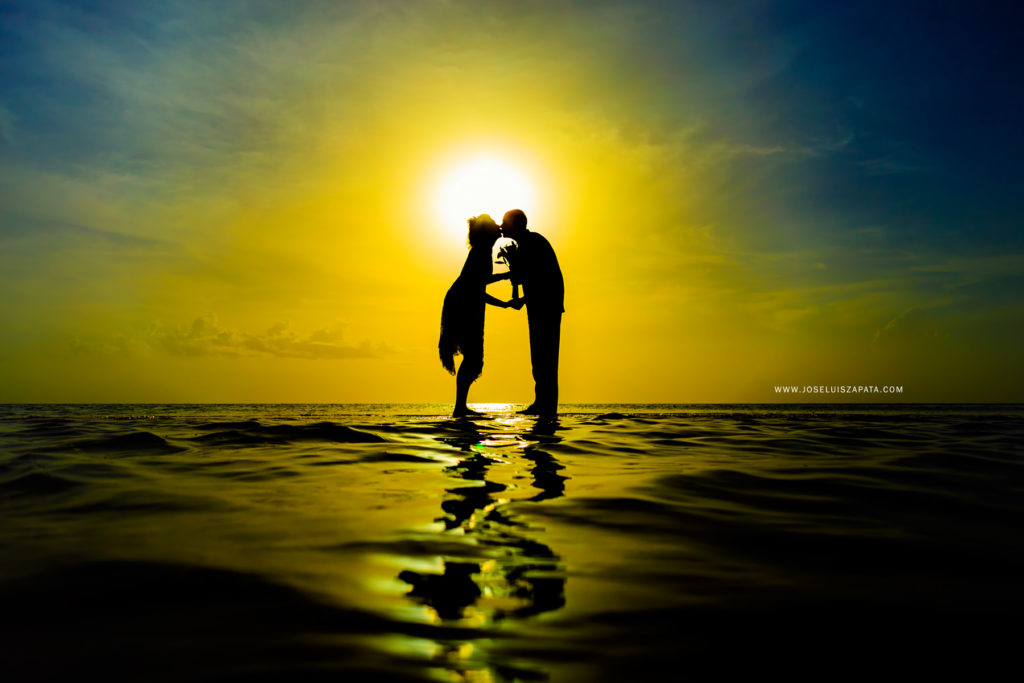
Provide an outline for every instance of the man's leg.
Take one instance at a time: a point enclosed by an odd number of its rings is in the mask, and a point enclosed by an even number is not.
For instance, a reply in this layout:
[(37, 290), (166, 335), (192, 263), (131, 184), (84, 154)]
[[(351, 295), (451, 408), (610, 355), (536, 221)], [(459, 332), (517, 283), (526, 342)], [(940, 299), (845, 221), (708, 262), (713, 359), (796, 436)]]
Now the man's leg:
[(528, 317), (531, 365), (532, 373), (535, 383), (535, 399), (527, 409), (521, 412), (528, 414), (534, 414), (538, 412), (543, 394), (543, 383), (544, 379), (543, 368), (543, 336), (541, 316), (532, 314), (528, 306), (527, 311)]
[(558, 363), (560, 340), (560, 328), (561, 312), (550, 313), (536, 314), (531, 322), (531, 358), (533, 363), (536, 392), (536, 406), (540, 414), (556, 415), (558, 400)]
[(548, 380), (549, 385), (548, 394), (549, 407), (552, 415), (557, 414), (558, 398), (559, 391), (558, 380), (559, 352), (560, 348), (560, 327), (562, 312), (557, 312), (552, 316), (549, 332), (549, 355), (547, 371), (549, 373)]

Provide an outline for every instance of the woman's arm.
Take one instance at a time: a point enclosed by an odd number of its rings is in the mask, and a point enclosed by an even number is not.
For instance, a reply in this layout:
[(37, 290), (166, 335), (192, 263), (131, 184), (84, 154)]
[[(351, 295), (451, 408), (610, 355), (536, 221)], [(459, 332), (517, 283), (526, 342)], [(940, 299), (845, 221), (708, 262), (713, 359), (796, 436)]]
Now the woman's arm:
[(512, 305), (512, 301), (508, 302), (502, 301), (496, 298), (491, 295), (485, 293), (484, 298), (486, 303), (497, 307), (506, 308), (510, 307)]

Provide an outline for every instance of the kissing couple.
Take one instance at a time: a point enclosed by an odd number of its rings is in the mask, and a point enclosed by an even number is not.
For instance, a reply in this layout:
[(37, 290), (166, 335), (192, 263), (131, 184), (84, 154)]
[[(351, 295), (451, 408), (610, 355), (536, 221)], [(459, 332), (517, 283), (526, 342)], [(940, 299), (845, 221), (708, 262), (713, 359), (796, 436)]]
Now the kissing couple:
[[(456, 395), (453, 418), (481, 415), (467, 407), (468, 388), (481, 374), (483, 366), (483, 337), (486, 305), (519, 309), (526, 306), (529, 329), (530, 352), (536, 397), (531, 405), (518, 413), (553, 418), (557, 415), (558, 387), (558, 360), (561, 318), (564, 311), (564, 282), (554, 250), (543, 236), (527, 229), (527, 218), (523, 210), (513, 209), (505, 214), (500, 226), (486, 213), (467, 220), (469, 253), (461, 272), (446, 294), (442, 310), (439, 352), (442, 365), (456, 377)], [(492, 249), (499, 236), (513, 240), (515, 244), (501, 249), (501, 258), (508, 266), (508, 272), (493, 274)], [(513, 299), (502, 301), (486, 293), (487, 284), (510, 278), (513, 286)], [(455, 357), (463, 355), (456, 375)], [(523, 289), (523, 297), (517, 296), (520, 284)]]

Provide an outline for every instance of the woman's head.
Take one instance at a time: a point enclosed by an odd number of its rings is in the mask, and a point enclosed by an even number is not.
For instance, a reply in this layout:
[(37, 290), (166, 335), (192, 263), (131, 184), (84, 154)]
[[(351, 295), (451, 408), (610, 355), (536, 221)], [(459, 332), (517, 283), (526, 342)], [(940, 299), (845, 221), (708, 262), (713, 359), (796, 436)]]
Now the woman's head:
[(486, 246), (493, 245), (500, 235), (500, 228), (492, 218), (487, 214), (481, 214), (468, 220), (468, 242), (471, 247), (479, 245)]

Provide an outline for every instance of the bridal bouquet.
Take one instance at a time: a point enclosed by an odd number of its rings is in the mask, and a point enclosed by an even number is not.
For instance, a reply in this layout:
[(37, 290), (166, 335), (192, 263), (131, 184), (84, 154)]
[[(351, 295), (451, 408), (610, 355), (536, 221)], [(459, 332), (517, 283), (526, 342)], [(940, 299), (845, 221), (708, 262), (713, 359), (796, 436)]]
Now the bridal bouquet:
[(518, 248), (516, 242), (510, 242), (499, 249), (497, 263), (503, 263), (508, 267), (510, 275), (510, 281), (513, 287), (512, 300), (514, 301), (520, 299), (520, 291), (519, 289), (520, 283), (516, 275), (516, 270), (517, 254)]

